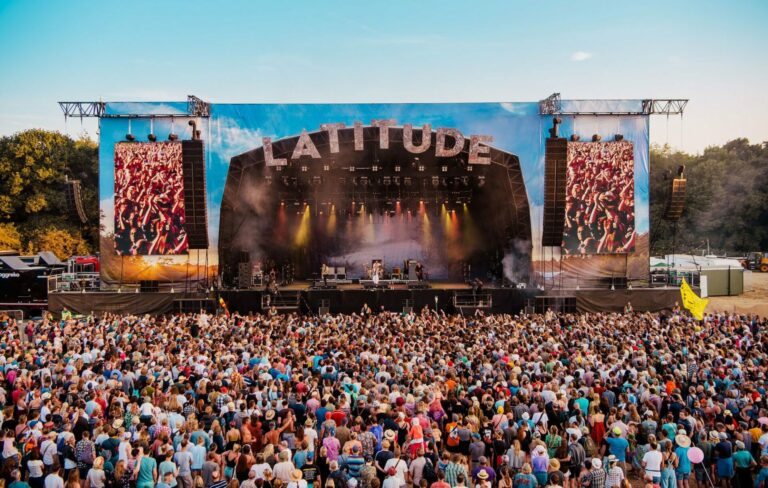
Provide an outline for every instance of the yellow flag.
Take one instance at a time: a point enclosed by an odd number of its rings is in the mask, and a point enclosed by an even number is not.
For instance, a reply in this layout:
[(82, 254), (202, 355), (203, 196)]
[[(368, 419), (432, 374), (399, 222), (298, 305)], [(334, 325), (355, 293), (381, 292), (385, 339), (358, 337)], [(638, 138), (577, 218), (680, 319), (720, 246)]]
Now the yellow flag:
[(680, 288), (684, 308), (690, 311), (693, 316), (698, 320), (703, 320), (704, 311), (709, 301), (708, 299), (703, 299), (698, 296), (688, 284), (684, 278)]

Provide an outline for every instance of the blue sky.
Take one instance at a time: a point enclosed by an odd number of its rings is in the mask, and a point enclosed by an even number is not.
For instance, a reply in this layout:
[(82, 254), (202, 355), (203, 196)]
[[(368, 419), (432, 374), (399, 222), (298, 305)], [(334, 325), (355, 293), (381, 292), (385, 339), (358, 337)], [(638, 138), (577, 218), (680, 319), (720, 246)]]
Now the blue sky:
[(476, 2), (432, 1), (274, 1), (141, 1), (121, 2), (83, 1), (1, 0), (0, 11), (0, 135), (33, 127), (95, 133), (94, 122), (63, 121), (56, 100), (181, 100), (189, 93), (214, 102), (387, 102), (532, 101), (559, 90), (565, 98), (692, 98), (684, 120), (653, 117), (650, 140), (694, 151), (744, 135), (754, 142), (768, 140), (768, 126), (758, 114), (768, 112), (768, 65), (765, 61), (768, 50), (768, 1), (713, 1), (573, 2), (554, 0), (544, 2), (503, 0)]

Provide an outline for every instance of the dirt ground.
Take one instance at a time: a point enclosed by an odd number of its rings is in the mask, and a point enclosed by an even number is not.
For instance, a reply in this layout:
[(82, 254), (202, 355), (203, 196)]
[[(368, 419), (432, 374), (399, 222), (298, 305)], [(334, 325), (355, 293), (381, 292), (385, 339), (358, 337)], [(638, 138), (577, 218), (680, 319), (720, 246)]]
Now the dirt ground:
[(745, 289), (751, 290), (739, 296), (731, 297), (711, 297), (706, 312), (724, 311), (740, 313), (753, 313), (763, 316), (768, 316), (768, 273), (751, 272), (751, 286), (745, 274)]

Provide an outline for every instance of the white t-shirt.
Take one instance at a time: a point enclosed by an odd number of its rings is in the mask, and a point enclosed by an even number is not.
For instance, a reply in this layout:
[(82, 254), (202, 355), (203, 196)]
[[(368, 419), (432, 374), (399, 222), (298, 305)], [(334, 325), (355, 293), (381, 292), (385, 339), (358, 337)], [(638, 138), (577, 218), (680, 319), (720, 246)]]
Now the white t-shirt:
[(645, 463), (645, 470), (653, 475), (659, 475), (661, 470), (661, 465), (663, 458), (662, 453), (657, 450), (653, 450), (646, 453), (643, 458), (643, 462)]
[(62, 477), (57, 474), (53, 473), (45, 477), (44, 486), (46, 488), (64, 488), (64, 481)]
[(400, 486), (406, 486), (406, 473), (408, 469), (406, 461), (400, 458), (393, 458), (388, 460), (383, 470), (387, 473), (390, 467), (394, 467), (396, 470), (395, 478), (397, 478)]

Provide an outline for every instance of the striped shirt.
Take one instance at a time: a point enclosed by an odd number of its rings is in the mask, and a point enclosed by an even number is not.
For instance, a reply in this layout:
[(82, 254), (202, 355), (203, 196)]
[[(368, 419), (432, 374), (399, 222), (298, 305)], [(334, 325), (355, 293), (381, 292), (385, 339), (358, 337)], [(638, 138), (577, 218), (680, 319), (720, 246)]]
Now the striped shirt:
[(463, 474), (465, 482), (467, 478), (467, 474), (464, 468), (460, 465), (450, 461), (445, 470), (445, 480), (452, 488), (458, 485), (457, 479), (459, 474)]

